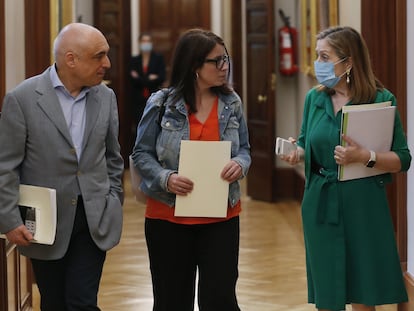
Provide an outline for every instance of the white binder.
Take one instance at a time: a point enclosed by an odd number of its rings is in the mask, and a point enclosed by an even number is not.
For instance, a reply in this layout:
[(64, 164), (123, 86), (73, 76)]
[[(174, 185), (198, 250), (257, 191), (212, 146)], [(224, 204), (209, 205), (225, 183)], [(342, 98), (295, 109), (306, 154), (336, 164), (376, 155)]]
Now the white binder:
[[(28, 185), (20, 185), (20, 194), (18, 204), (25, 207), (34, 208), (35, 214), (34, 223), (29, 222), (26, 226), (33, 226), (35, 231), (33, 243), (37, 243), (51, 245), (54, 243), (56, 232), (57, 213), (56, 194), (56, 190), (54, 189), (43, 187)], [(0, 235), (1, 238), (5, 238), (5, 235)]]

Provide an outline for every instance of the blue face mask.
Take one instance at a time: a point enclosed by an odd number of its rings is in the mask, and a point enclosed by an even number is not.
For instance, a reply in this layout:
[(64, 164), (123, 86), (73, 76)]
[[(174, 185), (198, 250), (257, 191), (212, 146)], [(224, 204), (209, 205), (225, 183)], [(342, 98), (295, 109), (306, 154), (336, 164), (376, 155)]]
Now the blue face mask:
[(315, 61), (314, 64), (314, 69), (316, 77), (319, 83), (329, 88), (331, 88), (335, 87), (345, 73), (339, 76), (339, 77), (335, 75), (335, 73), (334, 69), (335, 65), (345, 60), (347, 58), (344, 58), (339, 61), (335, 63), (331, 62), (325, 62)]
[(148, 42), (143, 42), (145, 43), (141, 43), (140, 48), (141, 51), (144, 52), (150, 52), (152, 49), (152, 43)]

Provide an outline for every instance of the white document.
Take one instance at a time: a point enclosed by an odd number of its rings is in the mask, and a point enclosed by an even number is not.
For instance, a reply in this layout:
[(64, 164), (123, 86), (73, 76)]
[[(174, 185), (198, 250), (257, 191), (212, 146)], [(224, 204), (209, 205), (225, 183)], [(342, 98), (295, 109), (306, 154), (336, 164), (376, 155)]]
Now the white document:
[[(370, 150), (377, 152), (381, 152), (390, 151), (393, 137), (395, 113), (396, 106), (390, 106), (392, 102), (384, 102), (384, 103), (361, 105), (343, 106), (342, 129), (340, 132), (348, 136), (360, 145)], [(367, 167), (362, 163), (353, 163), (348, 165), (340, 165), (338, 169), (338, 179), (342, 181), (373, 176), (385, 173), (384, 171), (374, 168)], [(341, 141), (341, 145), (345, 145), (345, 141)]]
[(181, 145), (178, 174), (187, 177), (193, 181), (194, 185), (193, 191), (186, 196), (176, 196), (175, 216), (192, 217), (226, 217), (228, 204), (229, 183), (221, 178), (220, 175), (225, 165), (230, 161), (231, 155), (231, 141), (198, 141), (182, 140)]
[[(33, 220), (30, 220), (30, 225), (26, 224), (26, 226), (33, 226), (34, 231), (35, 231), (33, 243), (36, 243), (52, 245), (54, 243), (56, 232), (57, 213), (56, 198), (56, 190), (54, 189), (28, 185), (20, 185), (20, 194), (18, 202), (19, 206), (24, 206), (34, 208), (35, 216)], [(1, 235), (0, 238), (5, 238), (5, 235)]]

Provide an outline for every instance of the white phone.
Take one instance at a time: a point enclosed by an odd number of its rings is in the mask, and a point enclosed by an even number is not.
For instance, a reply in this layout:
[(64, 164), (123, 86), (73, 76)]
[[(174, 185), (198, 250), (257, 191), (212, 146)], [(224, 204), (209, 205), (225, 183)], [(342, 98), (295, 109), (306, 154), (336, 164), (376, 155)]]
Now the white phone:
[(297, 148), (296, 144), (286, 139), (279, 137), (278, 136), (276, 140), (276, 144), (275, 151), (276, 155), (287, 155), (291, 153), (293, 151), (297, 149)]

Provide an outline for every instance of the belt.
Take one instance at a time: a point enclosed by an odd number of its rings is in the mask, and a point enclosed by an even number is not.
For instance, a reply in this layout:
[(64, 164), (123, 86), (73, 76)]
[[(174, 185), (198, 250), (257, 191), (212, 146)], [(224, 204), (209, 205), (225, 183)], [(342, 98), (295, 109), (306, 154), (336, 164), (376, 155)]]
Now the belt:
[(339, 192), (337, 174), (337, 170), (330, 170), (323, 167), (317, 163), (311, 161), (311, 172), (323, 178), (324, 179), (321, 188), (317, 205), (318, 210), (317, 213), (317, 219), (318, 223), (322, 223), (339, 224)]
[(320, 176), (325, 176), (322, 173), (324, 169), (323, 167), (316, 163), (312, 161), (311, 164), (311, 172)]

